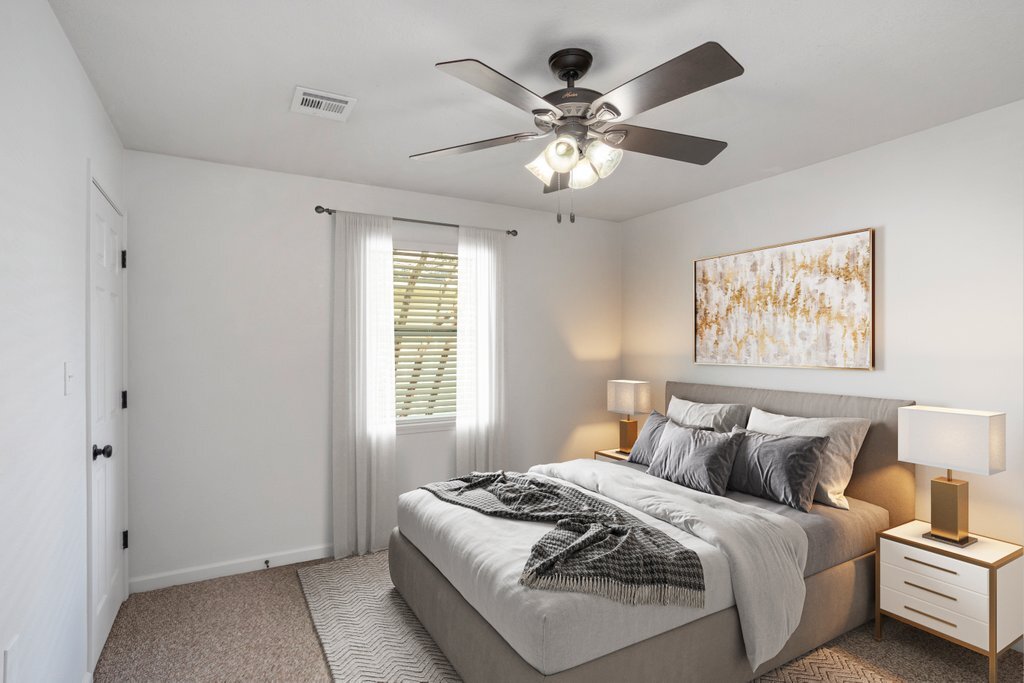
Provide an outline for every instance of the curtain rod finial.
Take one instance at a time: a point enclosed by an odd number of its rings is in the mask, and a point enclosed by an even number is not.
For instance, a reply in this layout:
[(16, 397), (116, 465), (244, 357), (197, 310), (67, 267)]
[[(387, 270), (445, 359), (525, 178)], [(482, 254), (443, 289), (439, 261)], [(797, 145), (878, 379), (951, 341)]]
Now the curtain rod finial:
[(506, 230), (506, 234), (510, 236), (515, 237), (518, 235), (518, 230), (513, 229), (511, 230)]
[(333, 209), (326, 208), (318, 204), (315, 208), (315, 212), (319, 214), (328, 213), (326, 214), (333, 215), (336, 211)]

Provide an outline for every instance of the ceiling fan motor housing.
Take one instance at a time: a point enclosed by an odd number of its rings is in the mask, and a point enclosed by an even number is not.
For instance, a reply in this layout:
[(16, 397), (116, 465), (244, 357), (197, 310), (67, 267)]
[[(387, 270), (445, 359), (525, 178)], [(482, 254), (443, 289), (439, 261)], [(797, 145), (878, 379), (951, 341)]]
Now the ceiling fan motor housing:
[(554, 53), (549, 57), (548, 64), (553, 74), (561, 80), (566, 81), (568, 87), (546, 94), (543, 99), (559, 109), (564, 117), (585, 117), (589, 109), (589, 105), (602, 94), (589, 89), (575, 87), (575, 82), (586, 74), (593, 62), (593, 57), (589, 52), (580, 48), (565, 48)]
[(559, 109), (565, 117), (586, 117), (591, 103), (601, 96), (599, 92), (589, 89), (572, 87), (554, 91), (544, 96), (543, 99)]

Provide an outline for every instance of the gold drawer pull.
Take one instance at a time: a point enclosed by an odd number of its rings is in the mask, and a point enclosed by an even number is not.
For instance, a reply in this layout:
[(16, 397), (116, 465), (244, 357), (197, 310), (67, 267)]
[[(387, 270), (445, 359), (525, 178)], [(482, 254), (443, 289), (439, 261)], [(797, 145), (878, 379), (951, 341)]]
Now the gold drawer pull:
[(956, 571), (943, 567), (919, 560), (908, 556), (904, 556), (904, 559), (919, 564), (955, 575), (959, 575)]
[(954, 601), (959, 601), (956, 597), (947, 595), (929, 588), (904, 580), (904, 584), (933, 594)]
[(921, 611), (909, 606), (905, 605), (905, 609), (911, 611), (947, 625), (951, 627), (956, 628), (957, 624), (934, 616)]

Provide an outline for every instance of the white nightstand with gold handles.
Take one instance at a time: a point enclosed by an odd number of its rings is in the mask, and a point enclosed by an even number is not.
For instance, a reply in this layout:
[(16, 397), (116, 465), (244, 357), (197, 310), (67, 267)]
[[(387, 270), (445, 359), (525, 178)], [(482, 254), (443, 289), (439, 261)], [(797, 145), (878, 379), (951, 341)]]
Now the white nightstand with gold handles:
[(1024, 617), (1021, 606), (1024, 601), (1024, 548), (1018, 545), (979, 536), (977, 543), (961, 548), (921, 537), (931, 529), (929, 523), (917, 520), (878, 533), (876, 537), (876, 582), (875, 639), (882, 640), (882, 620), (888, 616), (987, 656), (990, 683), (997, 680), (997, 661), (1000, 654), (1020, 639), (1024, 633)]

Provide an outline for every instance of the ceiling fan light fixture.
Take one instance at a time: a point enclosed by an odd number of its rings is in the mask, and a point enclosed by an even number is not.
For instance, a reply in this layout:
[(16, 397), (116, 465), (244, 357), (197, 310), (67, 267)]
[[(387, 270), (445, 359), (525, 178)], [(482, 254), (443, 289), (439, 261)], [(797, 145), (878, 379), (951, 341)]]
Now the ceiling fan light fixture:
[(571, 171), (568, 184), (571, 189), (578, 190), (584, 189), (596, 183), (599, 179), (599, 175), (589, 160), (585, 158), (581, 158)]
[(545, 158), (545, 153), (543, 152), (532, 161), (524, 166), (528, 170), (543, 183), (547, 186), (549, 186), (554, 176), (555, 172), (548, 163)]
[(601, 140), (593, 140), (588, 146), (585, 155), (596, 171), (600, 178), (606, 178), (612, 174), (622, 160), (623, 154), (623, 150), (612, 147)]
[(570, 172), (576, 165), (580, 157), (579, 150), (575, 138), (570, 135), (560, 135), (547, 146), (544, 152), (545, 160), (553, 171), (559, 173)]

